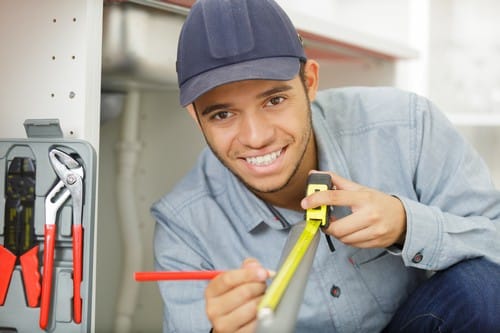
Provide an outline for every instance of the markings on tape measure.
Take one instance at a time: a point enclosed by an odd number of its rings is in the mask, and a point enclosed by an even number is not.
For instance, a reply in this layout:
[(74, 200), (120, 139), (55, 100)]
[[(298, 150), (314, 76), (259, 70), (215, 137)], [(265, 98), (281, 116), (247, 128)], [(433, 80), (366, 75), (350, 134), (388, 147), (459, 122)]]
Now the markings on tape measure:
[(305, 228), (294, 246), (287, 257), (273, 281), (269, 287), (259, 305), (259, 317), (266, 316), (270, 314), (274, 311), (282, 297), (291, 279), (307, 250), (312, 240), (318, 231), (321, 220), (311, 220), (306, 222)]

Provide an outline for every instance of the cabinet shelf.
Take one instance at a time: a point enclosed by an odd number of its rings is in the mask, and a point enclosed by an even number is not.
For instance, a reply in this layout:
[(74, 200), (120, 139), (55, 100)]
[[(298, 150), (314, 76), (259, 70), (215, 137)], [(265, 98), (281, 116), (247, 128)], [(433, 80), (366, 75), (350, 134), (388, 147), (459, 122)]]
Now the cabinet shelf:
[[(390, 61), (401, 59), (409, 59), (418, 57), (418, 52), (414, 49), (408, 46), (380, 37), (366, 33), (357, 31), (333, 22), (301, 13), (296, 9), (289, 7), (283, 7), (293, 22), (304, 39), (306, 51), (310, 57), (335, 60), (349, 60), (370, 59)], [(189, 8), (194, 4), (195, 0), (127, 0), (129, 2), (149, 7), (160, 9), (185, 15), (189, 12)]]

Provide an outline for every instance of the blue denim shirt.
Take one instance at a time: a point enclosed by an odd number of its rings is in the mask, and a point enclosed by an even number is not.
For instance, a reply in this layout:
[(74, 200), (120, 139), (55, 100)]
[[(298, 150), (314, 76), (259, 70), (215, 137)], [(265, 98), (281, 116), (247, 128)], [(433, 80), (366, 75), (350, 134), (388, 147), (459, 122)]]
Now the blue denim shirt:
[[(396, 196), (403, 202), (407, 216), (407, 232), (404, 246), (398, 255), (381, 248), (361, 249), (347, 246), (333, 239), (337, 251), (331, 253), (324, 237), (320, 241), (297, 322), (297, 332), (379, 332), (408, 295), (426, 277), (426, 271), (443, 269), (463, 259), (483, 256), (500, 263), (499, 221), (500, 211), (500, 193), (495, 190), (484, 162), (430, 101), (416, 95), (390, 88), (347, 88), (321, 91), (312, 106), (314, 128), (319, 154), (319, 169), (332, 171), (356, 182)], [(303, 213), (269, 206), (249, 191), (206, 149), (201, 155), (197, 164), (175, 188), (152, 207), (152, 212), (157, 221), (154, 242), (155, 264), (158, 270), (232, 269), (239, 267), (244, 258), (255, 257), (270, 269), (276, 269), (290, 226), (303, 220)], [(159, 282), (164, 304), (164, 332), (209, 332), (210, 326), (205, 314), (204, 295), (205, 282)], [(335, 213), (339, 218), (350, 213), (347, 207), (335, 207)]]

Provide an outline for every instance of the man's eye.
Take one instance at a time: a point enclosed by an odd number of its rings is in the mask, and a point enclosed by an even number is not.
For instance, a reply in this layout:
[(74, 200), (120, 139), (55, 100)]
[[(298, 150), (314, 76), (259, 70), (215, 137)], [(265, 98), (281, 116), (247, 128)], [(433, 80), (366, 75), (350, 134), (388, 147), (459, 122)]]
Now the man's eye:
[(277, 105), (281, 103), (285, 100), (285, 98), (280, 96), (276, 96), (271, 98), (270, 98), (267, 104), (269, 106)]
[(232, 114), (231, 112), (227, 111), (222, 111), (215, 113), (212, 118), (212, 119), (219, 120), (223, 120), (229, 118)]

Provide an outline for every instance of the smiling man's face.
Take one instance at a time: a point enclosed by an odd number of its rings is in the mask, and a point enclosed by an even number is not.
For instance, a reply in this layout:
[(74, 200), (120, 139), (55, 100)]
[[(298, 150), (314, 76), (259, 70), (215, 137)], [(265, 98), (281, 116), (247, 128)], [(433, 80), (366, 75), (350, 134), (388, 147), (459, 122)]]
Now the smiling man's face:
[(300, 75), (289, 81), (246, 80), (220, 86), (204, 94), (195, 101), (195, 109), (188, 108), (191, 114), (199, 123), (208, 144), (220, 161), (247, 185), (256, 194), (274, 193), (283, 189), (292, 182), (298, 173), (307, 179), (307, 172), (316, 165), (316, 156), (311, 121), (310, 100), (314, 99), (316, 91), (316, 83), (311, 85), (310, 70), (317, 71), (317, 67), (305, 64), (305, 83), (302, 82)]

